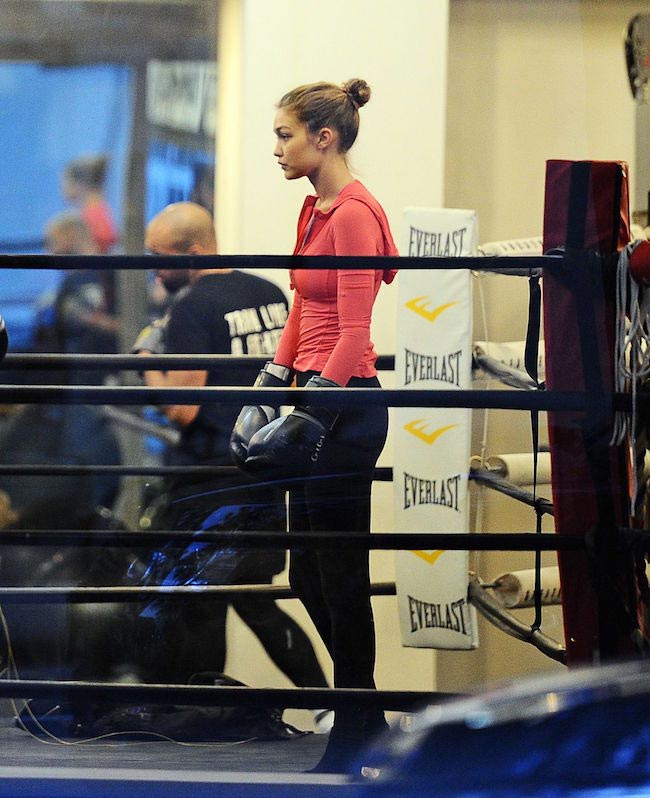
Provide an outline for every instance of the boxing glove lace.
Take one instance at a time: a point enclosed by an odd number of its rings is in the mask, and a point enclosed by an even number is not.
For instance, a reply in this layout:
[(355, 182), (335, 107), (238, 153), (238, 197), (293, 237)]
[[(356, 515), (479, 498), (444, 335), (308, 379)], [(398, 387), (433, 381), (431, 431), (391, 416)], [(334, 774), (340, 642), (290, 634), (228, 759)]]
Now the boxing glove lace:
[[(317, 466), (329, 436), (339, 416), (339, 411), (328, 407), (307, 405), (295, 407), (290, 414), (276, 419), (262, 428), (251, 438), (245, 463), (245, 470), (252, 474), (264, 473), (277, 478), (307, 475)], [(341, 387), (337, 382), (318, 376), (310, 377), (305, 388)]]
[[(229, 447), (232, 459), (236, 465), (243, 468), (248, 454), (249, 443), (254, 434), (276, 418), (279, 406), (261, 405), (244, 406), (238, 416), (231, 434)], [(284, 387), (291, 384), (293, 377), (292, 371), (288, 368), (268, 361), (260, 371), (253, 387)]]

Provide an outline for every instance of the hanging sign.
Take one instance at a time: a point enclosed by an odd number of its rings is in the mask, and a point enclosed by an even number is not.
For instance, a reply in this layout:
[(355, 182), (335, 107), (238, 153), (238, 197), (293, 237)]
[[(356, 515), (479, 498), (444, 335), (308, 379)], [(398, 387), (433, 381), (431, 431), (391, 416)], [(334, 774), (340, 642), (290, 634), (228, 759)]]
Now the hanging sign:
[[(468, 532), (468, 476), (471, 441), (471, 410), (462, 408), (424, 408), (410, 407), (393, 409), (395, 526), (397, 532)], [(471, 274), (467, 269), (451, 270), (401, 270), (399, 279), (396, 360), (396, 388), (471, 390), (472, 336)], [(466, 551), (429, 550), (396, 552), (396, 580), (402, 642), (404, 646), (449, 649), (470, 649), (478, 646), (475, 611), (468, 603), (469, 555)], [(476, 256), (478, 233), (476, 212), (468, 210), (409, 208), (405, 209), (400, 250), (402, 255), (432, 257)]]

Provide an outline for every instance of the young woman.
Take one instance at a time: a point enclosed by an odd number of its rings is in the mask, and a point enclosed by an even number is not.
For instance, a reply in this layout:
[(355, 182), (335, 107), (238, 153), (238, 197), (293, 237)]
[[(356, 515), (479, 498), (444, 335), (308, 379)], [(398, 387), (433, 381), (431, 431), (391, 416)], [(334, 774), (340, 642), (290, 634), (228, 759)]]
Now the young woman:
[[(295, 255), (390, 256), (398, 255), (384, 211), (367, 189), (351, 173), (346, 154), (358, 136), (359, 110), (370, 99), (370, 88), (364, 80), (353, 79), (340, 86), (321, 82), (296, 88), (280, 99), (274, 125), (276, 137), (275, 157), (287, 180), (308, 177), (316, 193), (306, 199), (299, 217)], [(316, 400), (239, 441), (247, 470), (281, 475), (289, 463), (293, 469), (304, 459), (312, 465), (311, 476), (290, 489), (290, 530), (304, 532), (369, 532), (371, 487), (374, 468), (386, 440), (388, 415), (385, 407), (364, 407), (352, 399), (336, 409), (319, 407)], [(391, 283), (395, 270), (335, 269), (299, 269), (291, 271), (291, 285), (295, 292), (293, 305), (271, 368), (285, 368), (285, 376), (295, 372), (298, 387), (380, 387), (374, 363), (377, 356), (369, 335), (373, 303), (382, 282)], [(354, 549), (310, 548), (291, 552), (290, 583), (303, 602), (333, 659), (336, 688), (374, 688), (375, 634), (370, 601), (369, 553)], [(326, 751), (316, 771), (347, 771), (361, 748), (373, 736), (387, 727), (382, 710), (353, 707), (338, 709)], [(256, 384), (276, 385), (268, 375)]]

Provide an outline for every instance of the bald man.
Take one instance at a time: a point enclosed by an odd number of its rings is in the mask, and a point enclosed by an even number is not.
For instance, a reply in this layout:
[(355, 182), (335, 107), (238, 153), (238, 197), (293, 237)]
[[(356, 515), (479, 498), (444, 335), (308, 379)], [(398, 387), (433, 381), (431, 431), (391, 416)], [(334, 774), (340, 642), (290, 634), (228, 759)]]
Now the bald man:
[[(273, 355), (288, 314), (287, 300), (281, 289), (265, 279), (235, 270), (198, 266), (188, 270), (191, 289), (181, 302), (175, 302), (166, 333), (166, 353), (184, 353)], [(159, 255), (216, 255), (217, 246), (212, 217), (205, 208), (193, 202), (181, 202), (165, 207), (147, 226), (144, 246), (149, 253)], [(194, 370), (190, 371), (144, 372), (147, 385), (196, 387), (232, 384), (233, 372), (222, 373)], [(187, 429), (196, 421), (206, 420), (213, 430), (214, 415), (208, 407), (178, 405), (165, 408), (167, 417)], [(158, 268), (155, 275), (167, 288), (184, 282), (184, 269)], [(227, 445), (230, 429), (220, 427), (221, 439), (220, 456), (224, 464), (230, 464)], [(234, 384), (251, 385), (257, 373), (257, 368), (238, 377)], [(231, 415), (228, 408), (216, 409), (216, 414), (223, 418), (225, 409)]]
[[(288, 314), (287, 298), (279, 287), (265, 279), (238, 270), (217, 268), (197, 260), (196, 267), (186, 270), (156, 268), (157, 278), (170, 288), (189, 280), (189, 289), (171, 304), (164, 333), (164, 351), (169, 354), (248, 354), (272, 357)], [(272, 487), (254, 485), (250, 479), (235, 470), (224, 477), (174, 479), (167, 484), (167, 511), (156, 525), (162, 529), (286, 530), (285, 494)], [(157, 679), (187, 682), (196, 671), (223, 671), (225, 656), (225, 602), (200, 600), (190, 603), (184, 600), (177, 609), (176, 639), (171, 640), (164, 673), (156, 672)], [(297, 686), (328, 686), (307, 636), (299, 626), (267, 596), (234, 598), (231, 604), (259, 638), (274, 662)], [(208, 401), (201, 405), (171, 405), (164, 408), (165, 415), (181, 429), (180, 444), (170, 454), (169, 463), (188, 465), (232, 465), (229, 452), (229, 436), (240, 408)], [(179, 556), (172, 550), (166, 566), (173, 565), (175, 578), (182, 583), (269, 583), (285, 566), (284, 550), (250, 551), (194, 549)], [(207, 210), (195, 203), (183, 202), (168, 206), (147, 225), (145, 248), (154, 255), (215, 255), (217, 246), (212, 217)], [(147, 386), (184, 386), (252, 385), (260, 367), (231, 369), (221, 366), (208, 370), (144, 371)], [(169, 623), (164, 632), (169, 637)]]

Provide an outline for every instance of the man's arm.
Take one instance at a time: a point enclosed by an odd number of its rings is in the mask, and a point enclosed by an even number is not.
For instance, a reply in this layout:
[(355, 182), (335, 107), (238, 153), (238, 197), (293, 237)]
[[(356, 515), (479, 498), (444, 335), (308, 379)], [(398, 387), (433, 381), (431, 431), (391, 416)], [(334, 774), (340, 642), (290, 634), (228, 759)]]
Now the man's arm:
[[(176, 370), (164, 372), (160, 371), (147, 370), (142, 373), (146, 385), (150, 387), (181, 387), (192, 388), (205, 387), (207, 380), (207, 370), (196, 370), (186, 371)], [(192, 423), (197, 416), (200, 409), (200, 405), (168, 405), (161, 408), (169, 420), (185, 427)], [(151, 354), (146, 351), (142, 351), (138, 354), (144, 355)]]

